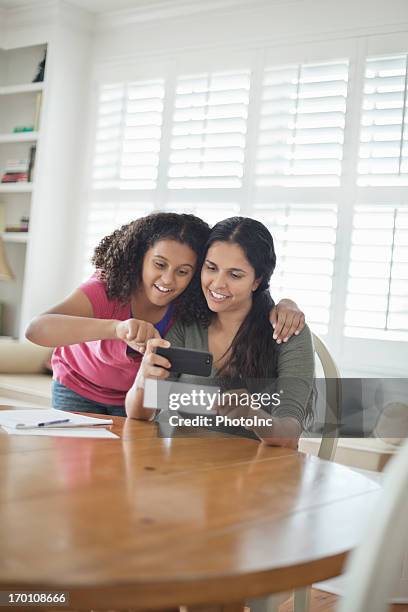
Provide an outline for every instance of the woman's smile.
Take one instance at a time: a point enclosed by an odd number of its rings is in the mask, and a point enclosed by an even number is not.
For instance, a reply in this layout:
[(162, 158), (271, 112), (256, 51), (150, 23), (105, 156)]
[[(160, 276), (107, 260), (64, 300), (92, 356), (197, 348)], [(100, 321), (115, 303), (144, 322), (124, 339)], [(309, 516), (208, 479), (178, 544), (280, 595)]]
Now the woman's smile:
[(230, 296), (214, 291), (216, 290), (209, 289), (208, 292), (210, 299), (211, 299), (217, 302), (222, 302), (230, 297)]

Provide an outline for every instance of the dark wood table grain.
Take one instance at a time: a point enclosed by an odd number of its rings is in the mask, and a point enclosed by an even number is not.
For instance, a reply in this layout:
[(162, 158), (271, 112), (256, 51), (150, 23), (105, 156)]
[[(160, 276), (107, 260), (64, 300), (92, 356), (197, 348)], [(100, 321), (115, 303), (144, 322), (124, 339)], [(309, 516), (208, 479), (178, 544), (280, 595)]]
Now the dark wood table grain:
[(301, 586), (340, 574), (347, 553), (357, 542), (366, 517), (375, 505), (379, 489), (376, 483), (346, 467), (287, 449), (268, 447), (248, 439), (219, 436), (160, 438), (155, 424), (114, 417), (113, 430), (121, 439), (90, 439), (0, 435), (0, 590), (64, 590), (70, 593), (70, 608), (134, 608), (149, 609), (234, 601)]

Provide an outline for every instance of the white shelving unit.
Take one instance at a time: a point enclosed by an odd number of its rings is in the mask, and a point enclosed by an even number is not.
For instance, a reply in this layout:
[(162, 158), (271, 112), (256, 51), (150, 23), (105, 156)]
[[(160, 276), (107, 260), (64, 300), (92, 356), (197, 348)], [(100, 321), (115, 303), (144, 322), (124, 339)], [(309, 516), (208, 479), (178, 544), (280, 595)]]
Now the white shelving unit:
[(0, 134), (0, 144), (12, 143), (29, 142), (36, 142), (38, 139), (38, 131), (33, 131), (29, 132), (25, 132), (9, 134)]
[(28, 232), (3, 232), (0, 234), (3, 241), (7, 243), (27, 243), (29, 238)]
[(16, 183), (8, 183), (0, 184), (0, 193), (29, 193), (33, 191), (34, 184), (27, 182), (20, 182)]
[[(2, 334), (22, 339), (27, 324), (32, 318), (63, 299), (81, 281), (75, 265), (79, 258), (83, 188), (82, 178), (85, 161), (93, 49), (94, 15), (62, 0), (29, 5), (0, 9), (0, 173), (7, 159), (21, 159), (26, 158), (31, 147), (36, 144), (36, 154), (33, 183), (0, 184), (0, 201), (3, 206), (6, 226), (19, 226), (21, 217), (29, 216), (29, 232), (15, 232), (1, 233), (5, 248), (15, 279), (11, 281), (0, 281), (0, 301), (3, 305)], [(32, 83), (46, 51), (47, 56), (44, 82)], [(35, 132), (12, 132), (15, 127), (23, 128), (30, 125), (39, 127)], [(37, 100), (41, 94), (41, 110), (39, 114)]]
[[(0, 49), (0, 177), (4, 174), (8, 160), (24, 160), (30, 158), (30, 148), (38, 143), (40, 136), (42, 95), (45, 90), (45, 82), (32, 82), (38, 71), (38, 65), (42, 60), (47, 47), (46, 43), (31, 46), (8, 49)], [(3, 221), (0, 231), (0, 235), (5, 245), (7, 256), (15, 277), (12, 281), (3, 281), (0, 285), (0, 301), (3, 305), (0, 333), (15, 337), (20, 336), (20, 311), (23, 300), (29, 232), (5, 232), (7, 226), (20, 226), (22, 216), (30, 218), (35, 186), (33, 182), (18, 182), (16, 183), (0, 183), (0, 217)], [(13, 132), (16, 127), (35, 128), (30, 131)], [(36, 173), (36, 163), (32, 172)]]
[(9, 95), (25, 93), (39, 92), (44, 89), (44, 82), (39, 82), (37, 83), (30, 83), (15, 85), (4, 86), (0, 86), (0, 95)]

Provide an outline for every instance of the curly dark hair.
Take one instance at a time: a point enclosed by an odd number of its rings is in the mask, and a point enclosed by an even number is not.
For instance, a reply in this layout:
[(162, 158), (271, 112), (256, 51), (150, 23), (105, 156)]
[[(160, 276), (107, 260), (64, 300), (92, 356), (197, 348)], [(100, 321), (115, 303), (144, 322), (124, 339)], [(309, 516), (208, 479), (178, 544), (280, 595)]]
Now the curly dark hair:
[(205, 245), (210, 233), (210, 226), (199, 218), (190, 214), (181, 214), (169, 212), (158, 212), (138, 219), (125, 225), (103, 238), (95, 250), (91, 261), (96, 266), (98, 277), (105, 282), (108, 299), (117, 299), (124, 304), (129, 302), (132, 294), (137, 290), (142, 281), (142, 267), (145, 254), (157, 241), (167, 239), (177, 241), (190, 247), (197, 256), (197, 267), (190, 283), (186, 289), (175, 301), (174, 317), (188, 323), (202, 318), (201, 313), (205, 312), (203, 305), (203, 298), (200, 287), (200, 273)]

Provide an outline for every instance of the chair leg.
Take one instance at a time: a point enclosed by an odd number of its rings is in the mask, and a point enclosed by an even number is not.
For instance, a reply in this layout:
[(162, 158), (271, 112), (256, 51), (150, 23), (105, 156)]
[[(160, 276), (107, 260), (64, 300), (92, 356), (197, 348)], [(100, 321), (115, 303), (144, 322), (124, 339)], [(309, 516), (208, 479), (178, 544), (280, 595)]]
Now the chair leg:
[(310, 603), (311, 587), (306, 587), (304, 588), (295, 590), (294, 595), (294, 601), (293, 612), (309, 612), (310, 608)]
[(251, 612), (279, 612), (280, 605), (286, 601), (290, 597), (290, 593), (277, 593), (266, 597), (249, 600), (247, 603), (250, 608)]

